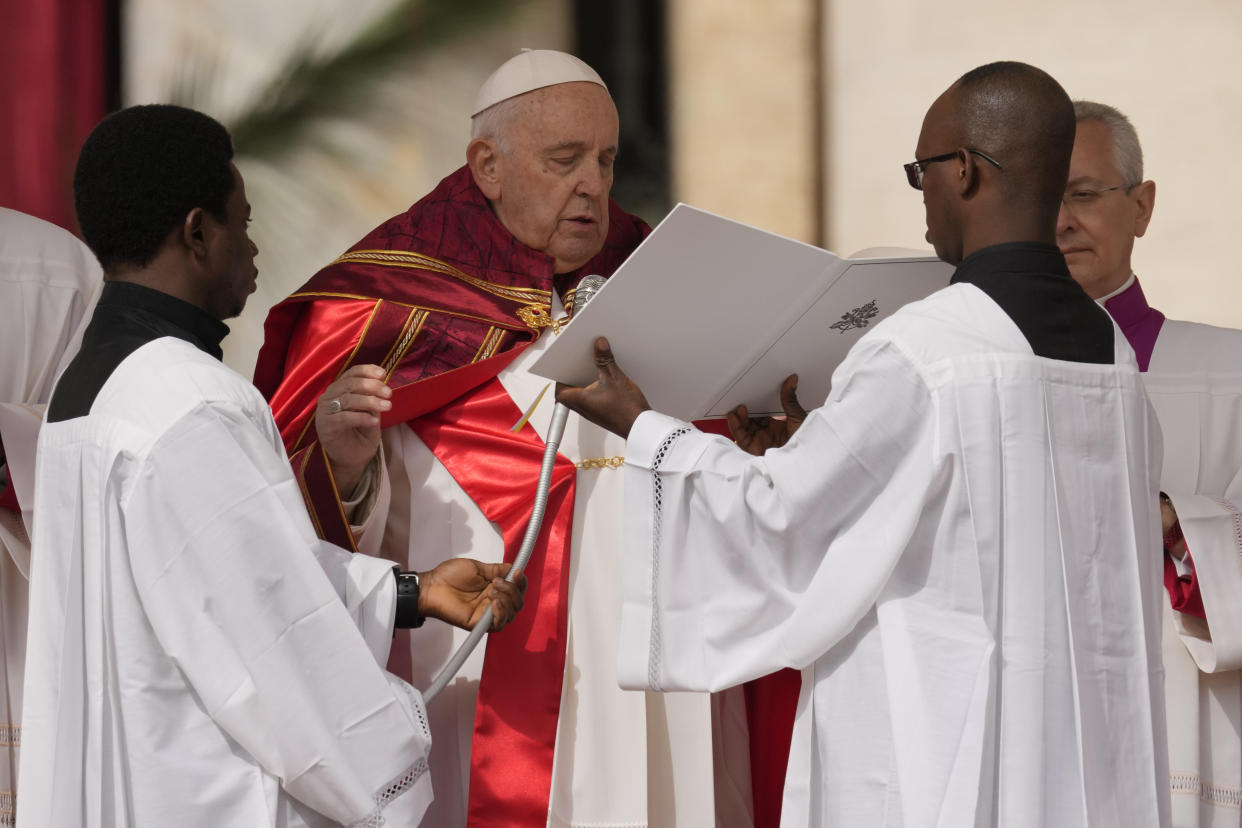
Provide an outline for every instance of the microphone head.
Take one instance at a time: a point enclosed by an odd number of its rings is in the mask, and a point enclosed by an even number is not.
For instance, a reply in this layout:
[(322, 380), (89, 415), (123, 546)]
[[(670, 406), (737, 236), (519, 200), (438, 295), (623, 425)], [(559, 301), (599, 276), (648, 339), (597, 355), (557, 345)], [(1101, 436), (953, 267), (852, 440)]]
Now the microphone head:
[(597, 275), (587, 275), (580, 280), (574, 292), (570, 312), (571, 317), (575, 316), (598, 292), (607, 281), (604, 277)]

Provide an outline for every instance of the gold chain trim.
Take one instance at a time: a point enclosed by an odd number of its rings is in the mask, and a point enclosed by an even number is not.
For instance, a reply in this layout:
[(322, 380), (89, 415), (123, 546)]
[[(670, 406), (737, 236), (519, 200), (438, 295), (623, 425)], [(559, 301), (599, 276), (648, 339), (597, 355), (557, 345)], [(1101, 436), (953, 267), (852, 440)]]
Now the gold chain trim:
[(624, 456), (614, 456), (603, 458), (590, 458), (579, 461), (576, 465), (578, 469), (587, 470), (618, 469), (622, 467), (625, 459)]

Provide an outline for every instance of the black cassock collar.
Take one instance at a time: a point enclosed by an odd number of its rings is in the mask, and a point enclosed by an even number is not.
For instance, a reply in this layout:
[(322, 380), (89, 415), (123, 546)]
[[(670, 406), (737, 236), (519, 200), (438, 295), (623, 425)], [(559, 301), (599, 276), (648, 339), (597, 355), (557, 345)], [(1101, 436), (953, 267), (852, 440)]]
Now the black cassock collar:
[(972, 283), (990, 297), (1016, 324), (1038, 357), (1086, 363), (1114, 364), (1114, 330), (1108, 314), (1084, 292), (1070, 274), (1063, 256), (1056, 246), (1035, 242), (1012, 242), (983, 248), (966, 257), (959, 265), (950, 283)]
[(161, 337), (174, 337), (189, 343), (217, 359), (222, 359), (221, 341), (230, 332), (227, 326), (196, 306), (151, 288), (132, 283), (110, 281), (105, 284), (98, 303), (83, 336), (82, 347), (56, 384), (47, 413), (48, 422), (57, 422), (86, 415), (104, 384), (124, 359), (144, 344)]

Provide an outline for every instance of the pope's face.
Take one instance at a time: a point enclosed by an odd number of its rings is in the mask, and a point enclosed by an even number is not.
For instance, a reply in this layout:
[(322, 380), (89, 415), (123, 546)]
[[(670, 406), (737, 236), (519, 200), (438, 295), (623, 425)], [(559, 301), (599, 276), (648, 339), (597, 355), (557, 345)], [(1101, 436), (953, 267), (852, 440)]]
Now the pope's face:
[(508, 124), (502, 150), (496, 162), (495, 193), (488, 194), (499, 220), (519, 241), (554, 258), (554, 271), (561, 274), (581, 267), (601, 250), (608, 232), (608, 206), (618, 142), (619, 126), (617, 111), (607, 91), (596, 83), (574, 82), (547, 87), (527, 94)]
[(1092, 298), (1104, 296), (1120, 287), (1131, 275), (1131, 254), (1135, 238), (1144, 234), (1150, 217), (1155, 185), (1149, 181), (1124, 189), (1135, 182), (1124, 182), (1115, 162), (1113, 139), (1109, 127), (1096, 119), (1078, 122), (1066, 193), (1058, 216), (1057, 241), (1072, 275)]

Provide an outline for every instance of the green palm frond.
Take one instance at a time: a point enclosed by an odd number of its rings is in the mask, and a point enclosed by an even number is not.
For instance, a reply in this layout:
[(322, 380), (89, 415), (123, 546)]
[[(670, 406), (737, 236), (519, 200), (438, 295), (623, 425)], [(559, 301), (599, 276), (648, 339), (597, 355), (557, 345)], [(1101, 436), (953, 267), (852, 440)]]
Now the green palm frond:
[[(325, 56), (313, 37), (295, 50), (273, 80), (253, 96), (251, 107), (227, 120), (237, 154), (266, 159), (280, 154), (304, 135), (308, 124), (319, 117), (344, 114), (365, 105), (367, 86), (382, 79), (400, 62), (497, 22), (517, 5), (511, 0), (401, 0), (341, 47)], [(211, 89), (216, 72), (208, 61), (187, 62), (175, 84), (172, 100), (192, 107), (203, 100), (203, 90)]]

